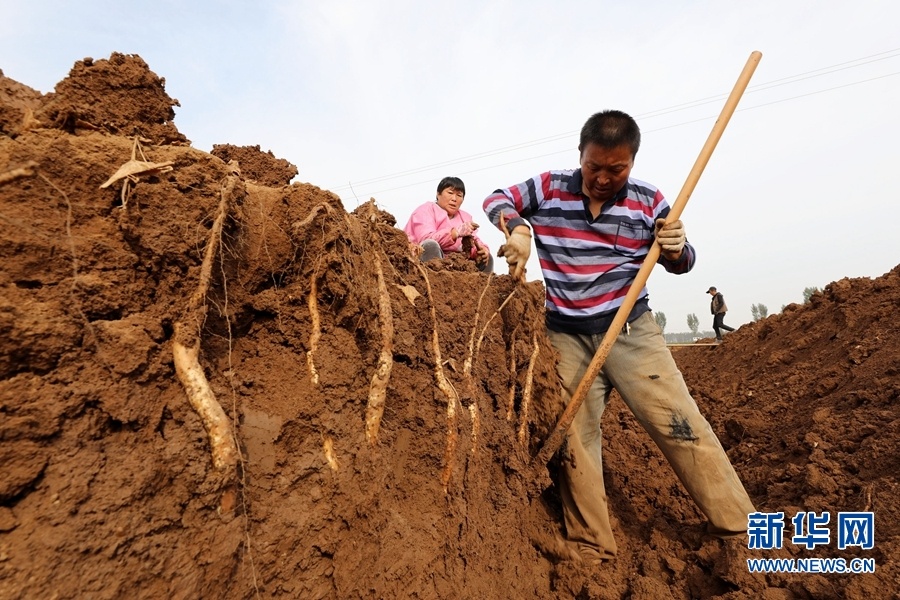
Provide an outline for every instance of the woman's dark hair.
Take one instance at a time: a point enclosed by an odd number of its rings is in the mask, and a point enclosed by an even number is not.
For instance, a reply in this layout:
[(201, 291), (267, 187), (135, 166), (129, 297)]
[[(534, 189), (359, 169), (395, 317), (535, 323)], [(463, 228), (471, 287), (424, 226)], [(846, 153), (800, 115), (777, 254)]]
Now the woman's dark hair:
[(437, 194), (440, 194), (445, 188), (452, 188), (460, 191), (465, 197), (465, 186), (462, 180), (457, 177), (448, 176), (443, 178), (439, 183), (437, 187)]

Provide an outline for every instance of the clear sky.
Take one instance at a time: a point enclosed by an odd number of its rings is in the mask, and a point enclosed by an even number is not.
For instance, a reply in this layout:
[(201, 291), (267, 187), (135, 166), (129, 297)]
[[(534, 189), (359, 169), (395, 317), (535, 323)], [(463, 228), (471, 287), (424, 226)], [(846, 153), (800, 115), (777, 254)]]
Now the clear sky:
[[(351, 1), (123, 1), (0, 0), (0, 67), (5, 75), (46, 94), (84, 57), (107, 58), (113, 52), (140, 55), (166, 82), (167, 93), (181, 102), (174, 123), (196, 148), (209, 151), (214, 144), (256, 145), (299, 166), (298, 179), (339, 193), (348, 211), (372, 196), (403, 225), (415, 206), (434, 199), (436, 183), (445, 175), (459, 175), (467, 185), (466, 204), (494, 253), (503, 239), (480, 210), (485, 195), (547, 170), (578, 167), (578, 132), (588, 115), (612, 107), (632, 114), (643, 129), (643, 142), (631, 175), (656, 185), (674, 203), (751, 51), (760, 50), (763, 59), (682, 215), (688, 236), (699, 252), (696, 268), (678, 277), (655, 268), (650, 280), (651, 307), (666, 314), (669, 332), (687, 331), (686, 314), (696, 313), (704, 330), (710, 327), (708, 286), (717, 285), (731, 309), (725, 322), (734, 326), (751, 321), (750, 304), (763, 303), (772, 315), (789, 303), (802, 301), (802, 290), (848, 277), (878, 277), (900, 263), (900, 237), (897, 233), (900, 113), (900, 3), (884, 0), (760, 0), (737, 3), (718, 0), (615, 2), (608, 0)], [(527, 277), (540, 278), (539, 267), (531, 260)]]

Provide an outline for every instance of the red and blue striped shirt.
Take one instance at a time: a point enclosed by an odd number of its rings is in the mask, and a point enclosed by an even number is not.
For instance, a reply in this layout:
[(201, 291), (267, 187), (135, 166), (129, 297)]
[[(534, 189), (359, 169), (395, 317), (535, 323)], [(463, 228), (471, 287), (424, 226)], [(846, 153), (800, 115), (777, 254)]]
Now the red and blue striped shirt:
[[(578, 169), (546, 172), (518, 185), (496, 191), (485, 199), (483, 207), (490, 221), (498, 226), (502, 213), (510, 230), (528, 221), (531, 225), (546, 290), (546, 321), (549, 329), (567, 333), (604, 333), (608, 328), (631, 285), (654, 240), (655, 220), (666, 216), (671, 210), (662, 193), (653, 185), (631, 178), (616, 197), (604, 204), (599, 215), (595, 219), (589, 209), (589, 200), (582, 192), (582, 172)], [(658, 262), (669, 272), (680, 274), (692, 270), (695, 260), (695, 249), (687, 242), (679, 261), (670, 261), (661, 256)], [(628, 318), (629, 323), (649, 310), (648, 291), (645, 286)]]

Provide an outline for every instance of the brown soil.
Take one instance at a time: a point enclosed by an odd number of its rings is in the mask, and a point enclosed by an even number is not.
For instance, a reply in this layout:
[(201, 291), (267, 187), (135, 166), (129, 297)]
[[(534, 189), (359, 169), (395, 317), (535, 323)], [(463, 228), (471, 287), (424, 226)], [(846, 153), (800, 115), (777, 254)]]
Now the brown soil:
[(298, 173), (297, 167), (286, 160), (277, 158), (271, 151), (262, 152), (259, 145), (239, 147), (228, 144), (216, 144), (211, 151), (212, 155), (218, 157), (227, 163), (233, 160), (238, 162), (244, 179), (260, 185), (271, 187), (280, 187), (288, 185)]
[[(542, 284), (515, 285), (508, 276), (488, 278), (466, 260), (416, 265), (393, 218), (369, 202), (348, 215), (336, 195), (307, 184), (288, 184), (297, 167), (252, 147), (216, 146), (212, 154), (193, 148), (173, 124), (175, 102), (140, 57), (114, 54), (107, 60), (81, 60), (50, 95), (0, 77), (0, 598), (853, 598), (883, 598), (898, 593), (900, 430), (900, 329), (894, 316), (900, 301), (900, 267), (876, 279), (846, 279), (833, 283), (809, 302), (740, 329), (719, 346), (679, 348), (674, 357), (761, 511), (875, 511), (876, 547), (871, 551), (826, 549), (749, 552), (744, 540), (724, 542), (703, 535), (703, 521), (657, 449), (616, 398), (604, 417), (607, 482), (621, 556), (602, 567), (571, 561), (558, 543), (562, 530), (553, 467), (537, 476), (526, 465), (561, 411), (552, 349), (542, 333)], [(236, 469), (213, 468), (209, 438), (174, 371), (172, 334), (200, 280), (203, 252), (223, 193), (232, 204), (215, 262), (200, 339), (200, 362), (218, 401), (232, 419), (240, 454)], [(750, 575), (743, 560), (749, 556), (838, 556), (875, 558), (877, 573), (862, 575)], [(367, 407), (383, 347), (378, 268), (389, 295), (392, 359), (383, 414), (375, 441), (366, 439)], [(142, 137), (147, 162), (173, 162), (169, 172), (139, 175), (123, 208), (120, 182), (99, 188), (131, 155), (134, 134)]]

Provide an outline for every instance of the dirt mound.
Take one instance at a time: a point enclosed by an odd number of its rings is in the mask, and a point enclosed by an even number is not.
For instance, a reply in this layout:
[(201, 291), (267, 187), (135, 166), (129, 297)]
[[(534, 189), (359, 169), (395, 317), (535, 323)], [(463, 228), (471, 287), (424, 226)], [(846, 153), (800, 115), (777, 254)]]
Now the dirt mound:
[(240, 164), (241, 174), (246, 180), (269, 187), (278, 187), (287, 185), (298, 173), (297, 167), (286, 160), (277, 158), (271, 151), (262, 152), (259, 145), (238, 147), (228, 144), (215, 144), (210, 153), (226, 162), (234, 160)]
[(6, 77), (0, 69), (0, 135), (15, 136), (33, 117), (34, 111), (38, 109), (43, 96), (40, 92)]
[[(57, 128), (72, 134), (81, 131), (98, 131), (116, 135), (131, 136), (137, 134), (155, 144), (186, 144), (190, 141), (179, 132), (172, 122), (175, 116), (173, 106), (180, 106), (179, 102), (170, 98), (165, 91), (165, 80), (153, 73), (139, 56), (113, 53), (108, 60), (84, 59), (75, 63), (67, 78), (57, 85), (54, 92), (35, 98), (29, 93), (30, 89), (4, 77), (0, 79), (0, 99), (6, 100), (8, 94), (13, 101), (0, 115), (1, 133), (13, 137), (32, 128)], [(4, 113), (11, 116), (2, 118)]]
[[(888, 309), (900, 303), (898, 270), (876, 280), (838, 281), (811, 302), (732, 333), (720, 347), (680, 349), (675, 356), (759, 507), (765, 510), (875, 510), (877, 519), (876, 548), (877, 573), (849, 576), (748, 574), (745, 547), (704, 537), (702, 520), (659, 453), (618, 401), (605, 415), (608, 490), (622, 556), (603, 567), (573, 562), (559, 543), (561, 521), (553, 478), (536, 477), (526, 464), (561, 411), (552, 349), (542, 333), (543, 287), (480, 274), (467, 260), (420, 265), (408, 256), (405, 236), (372, 201), (347, 214), (336, 195), (307, 184), (288, 184), (297, 167), (251, 147), (218, 146), (212, 155), (190, 147), (172, 123), (174, 102), (140, 57), (115, 54), (107, 61), (80, 61), (52, 95), (30, 94), (27, 87), (0, 77), (0, 463), (0, 598), (396, 598), (689, 598), (861, 598), (897, 588), (896, 548), (898, 333)], [(214, 467), (209, 434), (180, 381), (172, 348), (183, 339), (198, 343), (202, 377), (227, 415), (239, 451), (232, 466)], [(99, 189), (131, 156), (135, 134), (145, 139), (146, 161), (171, 164), (172, 169), (135, 175), (124, 207), (118, 183)]]

